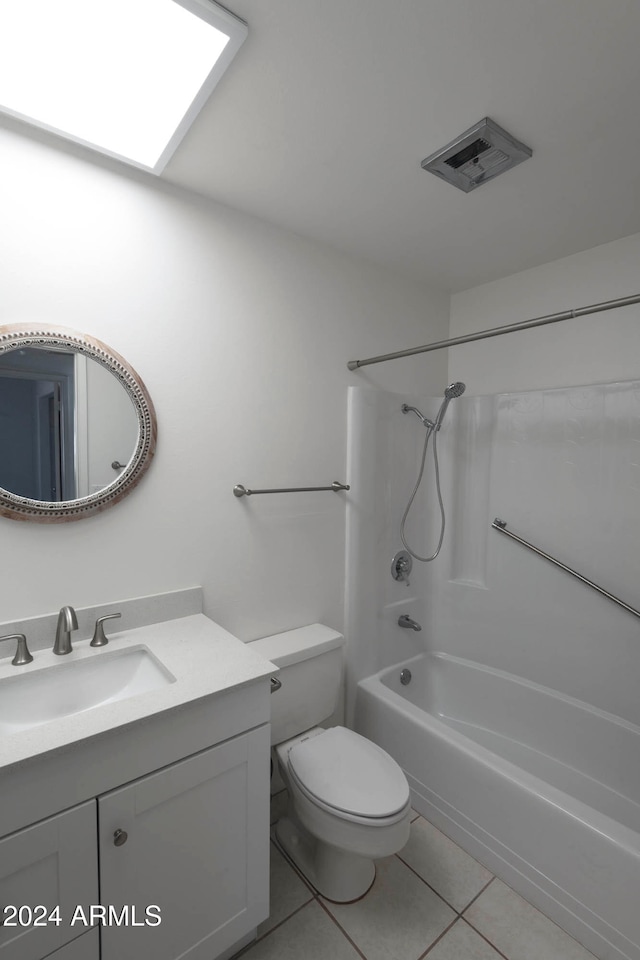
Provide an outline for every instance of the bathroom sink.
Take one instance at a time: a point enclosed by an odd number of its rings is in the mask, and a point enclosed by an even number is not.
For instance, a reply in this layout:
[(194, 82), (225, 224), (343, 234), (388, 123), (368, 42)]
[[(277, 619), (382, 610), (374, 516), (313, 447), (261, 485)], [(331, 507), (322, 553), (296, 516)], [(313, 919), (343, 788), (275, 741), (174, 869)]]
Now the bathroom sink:
[(37, 671), (3, 679), (0, 683), (0, 736), (15, 733), (160, 688), (175, 682), (175, 678), (147, 648), (138, 646), (112, 653), (99, 653), (77, 661), (55, 664)]

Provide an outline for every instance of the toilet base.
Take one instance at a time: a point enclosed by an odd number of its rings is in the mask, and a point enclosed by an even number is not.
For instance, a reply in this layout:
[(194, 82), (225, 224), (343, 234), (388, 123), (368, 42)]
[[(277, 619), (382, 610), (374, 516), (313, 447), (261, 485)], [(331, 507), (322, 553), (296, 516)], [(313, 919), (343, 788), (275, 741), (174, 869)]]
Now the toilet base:
[(341, 903), (351, 902), (360, 898), (369, 890), (375, 878), (375, 866), (373, 860), (337, 848), (314, 837), (295, 817), (285, 816), (279, 820), (276, 826), (276, 837), (281, 847), (310, 883), (321, 895), (334, 902)]

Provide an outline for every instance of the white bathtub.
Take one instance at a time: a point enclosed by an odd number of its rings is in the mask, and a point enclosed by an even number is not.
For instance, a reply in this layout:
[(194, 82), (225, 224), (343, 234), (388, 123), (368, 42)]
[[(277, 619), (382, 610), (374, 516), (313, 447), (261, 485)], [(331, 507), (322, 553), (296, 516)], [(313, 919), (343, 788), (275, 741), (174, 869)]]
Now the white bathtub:
[[(603, 960), (640, 960), (640, 728), (584, 703), (506, 673), (443, 654), (423, 654), (358, 683), (354, 727), (387, 750), (401, 764), (411, 785), (414, 807)], [(406, 687), (400, 683), (400, 671), (409, 668), (412, 680)]]

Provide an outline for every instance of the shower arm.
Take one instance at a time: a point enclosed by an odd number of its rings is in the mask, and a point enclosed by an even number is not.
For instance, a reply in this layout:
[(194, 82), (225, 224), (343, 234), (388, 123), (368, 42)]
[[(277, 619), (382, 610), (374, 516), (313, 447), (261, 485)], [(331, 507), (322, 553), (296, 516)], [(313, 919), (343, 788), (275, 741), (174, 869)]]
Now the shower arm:
[(352, 360), (347, 363), (348, 369), (352, 371), (364, 366), (442, 349), (457, 345), (507, 334), (562, 321), (569, 319), (640, 303), (640, 294), (639, 294), (565, 311), (508, 325), (492, 328), (475, 333), (435, 342), (425, 345), (396, 352), (361, 360)]
[(640, 611), (622, 601), (617, 597), (590, 580), (586, 578), (573, 569), (510, 531), (506, 529), (507, 525), (505, 521), (495, 518), (491, 525), (492, 528), (514, 540), (579, 580), (586, 585), (590, 587), (603, 596), (620, 606), (635, 617), (640, 618)]

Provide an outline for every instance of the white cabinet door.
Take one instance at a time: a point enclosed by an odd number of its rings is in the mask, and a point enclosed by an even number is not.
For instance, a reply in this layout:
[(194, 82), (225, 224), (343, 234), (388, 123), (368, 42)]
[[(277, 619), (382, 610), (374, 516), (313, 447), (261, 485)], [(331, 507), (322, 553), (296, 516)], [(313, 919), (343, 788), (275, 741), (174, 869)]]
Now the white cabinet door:
[[(39, 960), (82, 932), (84, 927), (78, 924), (70, 926), (78, 904), (87, 912), (90, 905), (98, 902), (96, 801), (89, 801), (4, 838), (0, 842), (0, 960)], [(51, 913), (55, 907), (59, 908), (59, 925)], [(12, 907), (25, 908), (14, 915)]]
[(125, 786), (99, 798), (99, 824), (101, 903), (113, 912), (101, 928), (102, 960), (139, 960), (142, 956), (159, 960), (212, 960), (253, 930), (268, 915), (269, 793), (270, 727), (265, 725)]
[(94, 927), (74, 940), (60, 948), (46, 958), (46, 960), (100, 960), (100, 950), (98, 928)]

